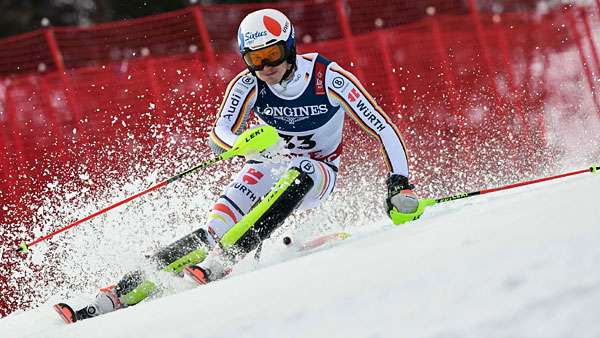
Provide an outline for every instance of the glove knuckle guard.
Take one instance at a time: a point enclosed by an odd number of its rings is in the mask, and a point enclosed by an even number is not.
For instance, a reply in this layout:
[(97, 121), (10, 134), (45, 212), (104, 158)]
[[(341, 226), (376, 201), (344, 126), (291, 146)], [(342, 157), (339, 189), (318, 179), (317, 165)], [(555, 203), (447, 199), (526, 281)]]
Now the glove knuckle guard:
[(388, 195), (386, 202), (388, 212), (395, 208), (398, 212), (407, 214), (414, 213), (417, 209), (419, 204), (419, 200), (412, 190), (415, 187), (409, 183), (407, 177), (401, 175), (391, 174), (387, 180)]

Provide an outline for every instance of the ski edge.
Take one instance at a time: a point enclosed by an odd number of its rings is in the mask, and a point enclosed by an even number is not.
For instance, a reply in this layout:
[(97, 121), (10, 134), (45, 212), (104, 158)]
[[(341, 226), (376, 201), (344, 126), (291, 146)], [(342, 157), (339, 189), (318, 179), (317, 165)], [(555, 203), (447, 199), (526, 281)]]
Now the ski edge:
[(347, 232), (336, 232), (329, 234), (320, 236), (303, 243), (297, 250), (300, 252), (304, 252), (318, 248), (326, 244), (339, 241), (345, 240), (352, 236)]

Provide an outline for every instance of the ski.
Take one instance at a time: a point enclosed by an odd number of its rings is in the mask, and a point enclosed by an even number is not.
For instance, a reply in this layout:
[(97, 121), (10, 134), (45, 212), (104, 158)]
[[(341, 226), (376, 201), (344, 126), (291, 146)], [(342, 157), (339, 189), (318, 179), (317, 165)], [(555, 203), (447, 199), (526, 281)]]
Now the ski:
[(59, 314), (66, 324), (70, 324), (76, 322), (77, 320), (77, 315), (75, 311), (68, 305), (64, 303), (60, 303), (53, 305), (54, 310)]
[[(351, 236), (351, 234), (347, 232), (336, 232), (330, 234), (319, 236), (295, 246), (297, 247), (297, 252), (306, 252), (323, 246), (324, 245), (344, 240)], [(293, 245), (293, 240), (289, 236), (283, 237), (283, 243), (287, 246)]]

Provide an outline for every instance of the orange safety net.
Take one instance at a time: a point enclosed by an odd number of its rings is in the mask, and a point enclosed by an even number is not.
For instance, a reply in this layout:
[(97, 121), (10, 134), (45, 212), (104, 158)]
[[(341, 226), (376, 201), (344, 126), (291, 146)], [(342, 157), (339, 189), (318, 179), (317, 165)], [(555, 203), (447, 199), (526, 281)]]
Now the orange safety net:
[[(596, 7), (558, 7), (533, 10), (535, 1), (507, 1), (499, 8), (494, 1), (471, 1), (447, 0), (412, 1), (311, 0), (269, 4), (285, 12), (295, 24), (299, 53), (317, 51), (357, 75), (403, 132), (411, 154), (411, 165), (418, 181), (434, 184), (437, 176), (426, 168), (453, 168), (458, 172), (472, 172), (475, 168), (497, 170), (498, 163), (489, 160), (511, 148), (508, 163), (526, 166), (546, 145), (546, 110), (549, 105), (564, 112), (581, 113), (583, 105), (600, 114), (594, 81), (600, 69), (593, 33), (599, 26)], [(31, 207), (39, 204), (46, 187), (57, 182), (68, 182), (79, 174), (77, 167), (107, 180), (127, 172), (133, 163), (146, 156), (170, 169), (168, 159), (179, 154), (174, 147), (192, 147), (198, 159), (209, 153), (204, 141), (221, 100), (226, 82), (245, 67), (237, 51), (237, 27), (244, 15), (265, 5), (257, 4), (197, 6), (145, 18), (80, 27), (51, 27), (0, 41), (0, 209), (0, 221), (6, 233), (13, 232), (31, 216)], [(562, 84), (584, 83), (577, 95), (566, 95)], [(481, 145), (490, 141), (498, 153), (482, 158)], [(351, 141), (363, 136), (351, 124), (345, 137)], [(16, 303), (0, 304), (0, 316), (20, 305)], [(9, 238), (10, 245), (16, 245), (26, 234)], [(357, 160), (350, 155), (344, 160), (350, 165)], [(0, 287), (7, 278), (0, 275)]]

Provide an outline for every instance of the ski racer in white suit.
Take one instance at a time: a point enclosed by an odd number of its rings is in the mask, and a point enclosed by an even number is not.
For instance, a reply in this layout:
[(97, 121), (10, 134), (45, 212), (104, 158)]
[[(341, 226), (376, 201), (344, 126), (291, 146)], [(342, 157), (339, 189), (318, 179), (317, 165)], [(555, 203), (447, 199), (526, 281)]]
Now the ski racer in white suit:
[[(370, 135), (379, 141), (390, 175), (387, 181), (388, 191), (386, 206), (395, 224), (418, 218), (423, 210), (408, 181), (409, 172), (406, 151), (396, 127), (353, 75), (335, 63), (316, 53), (296, 55), (293, 25), (285, 15), (273, 9), (266, 9), (251, 13), (242, 20), (238, 33), (240, 51), (248, 69), (240, 73), (230, 82), (209, 140), (212, 149), (218, 153), (230, 149), (245, 126), (252, 111), (262, 124), (272, 125), (278, 131), (290, 154), (279, 156), (268, 151), (247, 161), (243, 168), (226, 188), (211, 210), (206, 227), (198, 229), (148, 257), (157, 269), (180, 275), (184, 273), (201, 285), (223, 277), (227, 272), (229, 267), (245, 254), (255, 249), (297, 208), (313, 208), (330, 195), (335, 186), (342, 149), (342, 132), (345, 116), (349, 115)], [(127, 273), (117, 284), (102, 289), (92, 303), (76, 311), (64, 302), (53, 306), (68, 324), (136, 304), (160, 290), (152, 275), (141, 269)]]
[[(421, 215), (416, 213), (419, 202), (408, 181), (409, 172), (406, 150), (397, 128), (360, 83), (355, 76), (317, 53), (296, 55), (294, 29), (289, 19), (282, 13), (273, 9), (264, 9), (249, 14), (241, 22), (238, 33), (239, 50), (248, 68), (241, 72), (229, 83), (214, 128), (210, 134), (209, 143), (216, 154), (231, 149), (252, 111), (261, 123), (275, 127), (292, 155), (289, 161), (249, 160), (230, 185), (228, 185), (210, 213), (207, 227), (211, 244), (218, 243), (253, 207), (276, 183), (286, 169), (297, 168), (304, 176), (308, 187), (288, 201), (300, 209), (316, 207), (331, 194), (335, 186), (342, 149), (342, 132), (346, 114), (352, 118), (371, 136), (377, 139), (382, 147), (384, 159), (391, 173), (387, 182), (389, 195), (387, 199), (388, 210), (412, 215), (413, 220)], [(185, 269), (186, 273), (202, 284), (222, 276), (225, 272), (222, 254), (212, 254), (221, 260), (210, 256), (203, 263)], [(244, 251), (252, 249), (283, 221), (293, 208), (278, 215), (277, 219), (266, 226), (266, 234), (260, 234)]]

